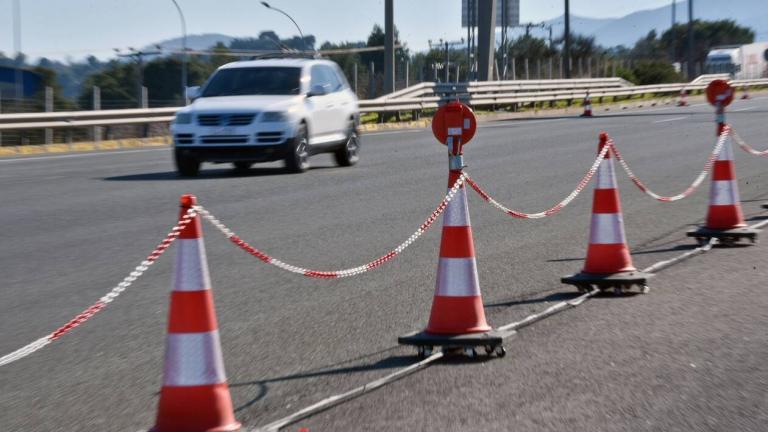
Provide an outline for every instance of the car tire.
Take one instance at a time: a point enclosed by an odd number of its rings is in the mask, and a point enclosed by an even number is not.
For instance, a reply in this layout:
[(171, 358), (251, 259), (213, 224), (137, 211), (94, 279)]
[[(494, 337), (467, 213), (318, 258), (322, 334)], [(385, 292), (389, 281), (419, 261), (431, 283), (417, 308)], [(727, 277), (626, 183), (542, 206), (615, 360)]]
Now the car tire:
[(199, 173), (201, 162), (194, 158), (187, 156), (182, 155), (177, 152), (175, 154), (175, 161), (178, 173), (184, 177), (196, 177)]
[(298, 129), (296, 135), (288, 144), (287, 153), (284, 160), (287, 171), (294, 173), (301, 173), (306, 171), (309, 166), (308, 160), (309, 156), (309, 140), (306, 124), (301, 124)]
[(340, 166), (348, 167), (356, 164), (359, 159), (360, 141), (358, 133), (354, 123), (350, 125), (347, 138), (344, 142), (343, 146), (338, 149), (334, 152), (334, 156), (336, 163)]

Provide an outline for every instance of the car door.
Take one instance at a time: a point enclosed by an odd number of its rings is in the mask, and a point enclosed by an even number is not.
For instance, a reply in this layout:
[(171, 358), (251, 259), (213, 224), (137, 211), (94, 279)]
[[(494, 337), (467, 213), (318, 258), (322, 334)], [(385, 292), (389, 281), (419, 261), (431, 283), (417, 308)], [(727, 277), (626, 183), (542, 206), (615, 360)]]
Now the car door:
[[(310, 77), (309, 96), (306, 100), (308, 111), (310, 114), (310, 144), (312, 144), (325, 141), (327, 136), (332, 133), (334, 128), (333, 121), (333, 96), (330, 92), (331, 86), (322, 65), (316, 64), (311, 67), (310, 72)], [(313, 92), (321, 87), (326, 94), (313, 94)]]
[(331, 87), (330, 100), (331, 120), (332, 134), (339, 136), (346, 135), (347, 131), (347, 120), (346, 113), (349, 108), (348, 105), (349, 101), (344, 92), (345, 86), (341, 79), (338, 75), (336, 69), (329, 65), (323, 65), (324, 72)]

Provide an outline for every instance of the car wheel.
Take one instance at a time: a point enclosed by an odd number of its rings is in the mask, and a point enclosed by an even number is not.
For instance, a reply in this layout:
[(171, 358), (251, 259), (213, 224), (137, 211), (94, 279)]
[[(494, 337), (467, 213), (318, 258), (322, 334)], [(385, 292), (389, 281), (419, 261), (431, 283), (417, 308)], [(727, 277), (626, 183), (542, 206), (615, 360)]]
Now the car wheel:
[(306, 125), (300, 125), (295, 138), (289, 143), (289, 150), (285, 160), (286, 167), (290, 172), (297, 173), (305, 172), (309, 166), (308, 160), (309, 156), (308, 142), (309, 140)]
[(360, 141), (358, 133), (354, 124), (349, 126), (349, 132), (344, 144), (344, 146), (335, 151), (334, 154), (335, 159), (338, 165), (343, 166), (351, 166), (356, 164), (359, 159)]
[(243, 161), (233, 162), (233, 164), (236, 172), (245, 172), (249, 171), (253, 163), (249, 162)]
[(191, 157), (182, 155), (177, 152), (175, 154), (175, 161), (178, 173), (182, 176), (187, 177), (193, 177), (199, 175), (200, 165), (200, 161)]

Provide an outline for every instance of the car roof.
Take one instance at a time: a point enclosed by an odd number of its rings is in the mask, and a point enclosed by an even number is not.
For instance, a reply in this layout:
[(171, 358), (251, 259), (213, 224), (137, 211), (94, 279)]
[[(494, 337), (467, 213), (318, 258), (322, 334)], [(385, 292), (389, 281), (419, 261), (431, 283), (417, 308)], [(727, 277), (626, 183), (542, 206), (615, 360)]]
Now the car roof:
[(288, 58), (286, 59), (261, 59), (241, 61), (226, 64), (220, 67), (223, 69), (253, 67), (303, 67), (309, 64), (322, 63), (331, 65), (334, 63), (327, 60), (313, 59), (306, 59)]

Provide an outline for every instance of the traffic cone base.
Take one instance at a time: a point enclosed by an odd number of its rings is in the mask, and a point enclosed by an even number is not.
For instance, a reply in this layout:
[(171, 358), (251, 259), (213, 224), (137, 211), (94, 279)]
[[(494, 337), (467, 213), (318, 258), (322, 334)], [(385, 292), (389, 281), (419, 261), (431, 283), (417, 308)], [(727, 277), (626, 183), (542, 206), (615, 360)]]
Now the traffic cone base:
[[(239, 431), (241, 426), (234, 417), (227, 384), (204, 385), (202, 386), (166, 387), (161, 390), (161, 402), (159, 408), (165, 415), (163, 419), (159, 419), (153, 431), (195, 431), (222, 432)], [(184, 419), (178, 422), (174, 419)]]
[[(695, 238), (701, 244), (707, 243), (712, 237), (719, 240), (720, 244), (731, 245), (735, 244), (742, 240), (747, 240), (752, 243), (756, 243), (759, 230), (749, 228), (745, 222), (741, 206), (737, 178), (735, 170), (733, 150), (730, 142), (726, 141), (713, 167), (708, 210), (705, 225), (698, 229), (687, 232), (687, 236)], [(720, 122), (717, 129), (718, 137), (727, 130), (725, 123)]]

